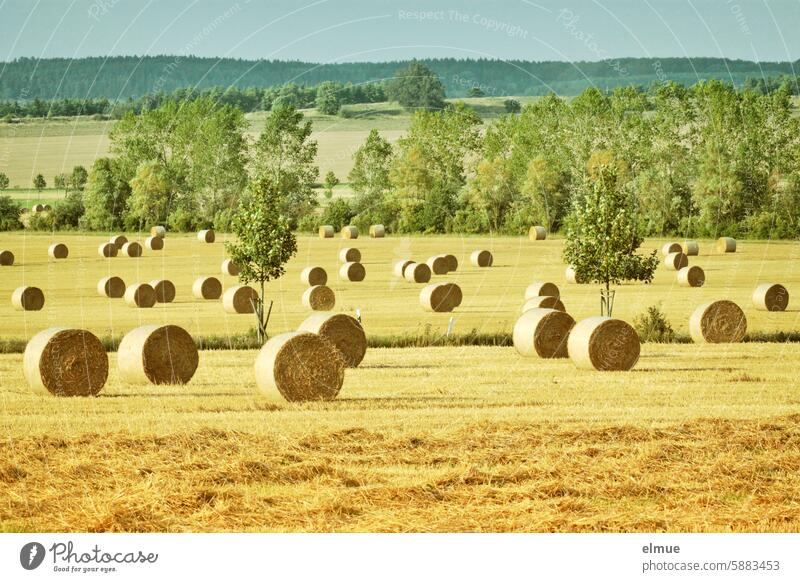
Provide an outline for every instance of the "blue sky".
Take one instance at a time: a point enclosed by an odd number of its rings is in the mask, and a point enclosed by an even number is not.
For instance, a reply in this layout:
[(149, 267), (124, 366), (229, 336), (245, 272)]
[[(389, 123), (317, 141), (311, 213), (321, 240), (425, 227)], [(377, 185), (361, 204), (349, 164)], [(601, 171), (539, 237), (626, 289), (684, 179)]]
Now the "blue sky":
[(0, 0), (0, 61), (20, 57), (67, 57), (120, 55), (191, 54), (216, 57), (290, 59), (320, 62), (372, 60), (377, 61), (439, 56), (571, 61), (626, 57), (724, 57), (763, 61), (800, 59), (800, 0), (590, 0), (559, 2), (547, 0), (444, 0), (423, 2), (416, 0), (265, 0)]

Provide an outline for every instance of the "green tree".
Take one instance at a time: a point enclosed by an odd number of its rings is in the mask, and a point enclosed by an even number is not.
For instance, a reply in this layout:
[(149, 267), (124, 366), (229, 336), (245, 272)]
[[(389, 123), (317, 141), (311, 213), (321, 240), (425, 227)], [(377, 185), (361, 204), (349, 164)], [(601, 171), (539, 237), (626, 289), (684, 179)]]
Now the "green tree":
[(481, 88), (477, 86), (472, 86), (468, 91), (468, 97), (475, 98), (480, 98), (485, 96), (484, 92)]
[(315, 102), (315, 106), (318, 111), (326, 115), (336, 115), (339, 111), (341, 107), (341, 101), (339, 96), (341, 89), (341, 85), (331, 81), (327, 81), (320, 84), (317, 88), (317, 93)]
[(491, 160), (483, 160), (478, 163), (474, 177), (466, 184), (471, 204), (485, 214), (490, 229), (495, 232), (499, 230), (504, 221), (505, 215), (516, 195), (515, 188), (504, 159), (496, 158)]
[(88, 173), (85, 167), (81, 165), (78, 165), (73, 168), (69, 178), (69, 187), (73, 190), (84, 190), (88, 178)]
[(232, 221), (232, 230), (236, 237), (236, 242), (226, 242), (226, 249), (231, 259), (240, 269), (239, 279), (244, 283), (257, 282), (260, 287), (260, 294), (255, 309), (259, 339), (263, 342), (266, 337), (267, 320), (264, 311), (266, 282), (281, 277), (285, 271), (284, 265), (297, 251), (296, 239), (291, 229), (288, 219), (281, 209), (285, 207), (283, 199), (285, 195), (277, 183), (266, 176), (250, 183), (242, 203), (237, 210)]
[(348, 180), (352, 189), (356, 194), (356, 208), (359, 212), (367, 208), (379, 204), (391, 186), (389, 177), (393, 150), (391, 145), (386, 139), (382, 138), (376, 129), (372, 129), (364, 142), (353, 155), (353, 166), (348, 176)]
[(333, 190), (340, 182), (333, 171), (331, 170), (326, 173), (324, 184), (325, 190), (325, 194), (326, 198), (330, 199), (333, 194)]
[(352, 210), (347, 200), (340, 198), (335, 198), (326, 208), (322, 216), (322, 220), (323, 224), (332, 225), (335, 231), (339, 231), (344, 226), (349, 225), (355, 213)]
[(0, 173), (0, 191), (7, 189), (9, 187), (10, 181), (8, 177), (5, 173)]
[(33, 181), (33, 185), (36, 190), (40, 192), (47, 187), (46, 181), (42, 174), (37, 174)]
[(506, 112), (512, 114), (518, 113), (521, 111), (522, 107), (519, 101), (514, 99), (506, 99), (503, 103)]
[(421, 62), (415, 60), (410, 63), (408, 67), (397, 71), (388, 86), (387, 92), (390, 99), (396, 101), (405, 108), (440, 109), (444, 108), (445, 90), (438, 76)]
[(83, 196), (83, 202), (85, 209), (82, 219), (82, 226), (90, 230), (116, 230), (123, 227), (128, 198), (130, 194), (130, 187), (128, 183), (121, 175), (117, 160), (110, 158), (104, 157), (98, 159), (92, 164)]
[(9, 196), (0, 196), (0, 231), (18, 230), (23, 228), (23, 225), (19, 219), (21, 210), (15, 201)]
[(127, 221), (129, 225), (141, 228), (154, 224), (163, 224), (166, 220), (171, 199), (170, 182), (165, 173), (165, 169), (152, 160), (141, 164), (131, 182), (131, 193), (127, 202), (128, 206)]
[(637, 227), (637, 219), (632, 194), (618, 181), (615, 165), (599, 167), (596, 179), (589, 181), (587, 190), (583, 196), (576, 197), (568, 226), (563, 254), (564, 260), (574, 268), (579, 279), (589, 282), (602, 284), (604, 288), (601, 294), (601, 315), (611, 316), (613, 307), (613, 292), (610, 288), (612, 284), (617, 285), (624, 281), (651, 281), (659, 262), (655, 251), (649, 256), (635, 254), (643, 241)]
[(66, 190), (68, 185), (68, 176), (64, 173), (59, 173), (54, 178), (54, 187), (57, 189), (62, 189)]

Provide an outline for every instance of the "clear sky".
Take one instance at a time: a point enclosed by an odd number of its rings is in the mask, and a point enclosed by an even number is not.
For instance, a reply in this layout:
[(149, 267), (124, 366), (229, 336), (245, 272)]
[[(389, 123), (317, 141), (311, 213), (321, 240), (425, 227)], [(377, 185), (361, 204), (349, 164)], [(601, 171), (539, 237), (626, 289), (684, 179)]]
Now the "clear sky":
[(800, 0), (575, 0), (564, 2), (545, 0), (261, 0), (0, 0), (0, 61), (20, 57), (68, 57), (122, 55), (189, 54), (216, 57), (290, 59), (319, 62), (399, 60), (414, 57), (476, 57), (535, 60), (594, 60), (624, 57), (725, 57), (761, 61), (800, 59)]

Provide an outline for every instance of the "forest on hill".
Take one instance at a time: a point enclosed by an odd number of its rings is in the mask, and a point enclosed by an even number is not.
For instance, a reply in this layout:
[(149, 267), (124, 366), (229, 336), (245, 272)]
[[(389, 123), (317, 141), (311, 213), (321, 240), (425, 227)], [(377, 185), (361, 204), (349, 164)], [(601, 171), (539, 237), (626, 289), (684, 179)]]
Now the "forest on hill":
[[(0, 64), (0, 99), (13, 100), (95, 99), (124, 100), (191, 87), (206, 89), (217, 87), (277, 87), (287, 84), (313, 86), (329, 81), (345, 84), (374, 83), (392, 78), (397, 70), (408, 65), (410, 61), (335, 63), (324, 64), (295, 61), (223, 59), (165, 55), (161, 56), (143, 56), (93, 57), (77, 59), (52, 58), (48, 59), (20, 58)], [(653, 58), (619, 59), (590, 62), (571, 62), (443, 58), (422, 60), (443, 82), (448, 97), (465, 97), (475, 86), (488, 96), (561, 94), (577, 95), (590, 86), (606, 89), (634, 85), (647, 86), (655, 81), (673, 81), (689, 86), (702, 80), (719, 79), (741, 87), (747, 80), (794, 75), (799, 63), (784, 62), (764, 63), (716, 58)]]

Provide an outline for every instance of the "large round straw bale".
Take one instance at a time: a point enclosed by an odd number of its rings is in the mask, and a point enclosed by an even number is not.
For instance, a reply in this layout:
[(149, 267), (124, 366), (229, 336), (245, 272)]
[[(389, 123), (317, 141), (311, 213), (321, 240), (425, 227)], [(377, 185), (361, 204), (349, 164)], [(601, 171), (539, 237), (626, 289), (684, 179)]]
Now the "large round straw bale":
[(89, 331), (54, 327), (39, 332), (27, 344), (23, 358), (23, 371), (28, 384), (33, 389), (59, 396), (93, 396), (101, 391), (108, 377), (108, 356), (100, 340)]
[(685, 240), (681, 246), (681, 250), (685, 255), (690, 256), (699, 256), (699, 245), (697, 241), (693, 240)]
[(333, 238), (335, 233), (333, 226), (329, 225), (324, 225), (319, 227), (318, 234), (319, 238)]
[(37, 204), (32, 207), (33, 212), (36, 213), (43, 212), (44, 210), (44, 205), (40, 204)]
[(103, 297), (114, 298), (119, 298), (124, 297), (126, 289), (126, 285), (123, 279), (117, 276), (109, 276), (100, 279), (97, 285), (98, 294)]
[(785, 311), (789, 302), (789, 296), (788, 291), (782, 284), (764, 283), (757, 286), (753, 293), (752, 298), (753, 303), (757, 310), (778, 311)]
[(413, 283), (426, 283), (430, 281), (432, 273), (430, 267), (425, 263), (413, 263), (407, 265), (403, 271), (403, 275), (406, 280)]
[(431, 271), (435, 275), (440, 275), (447, 274), (448, 272), (449, 265), (445, 255), (437, 255), (429, 258), (426, 262)]
[(517, 320), (513, 330), (513, 341), (515, 349), (523, 356), (537, 356), (543, 358), (568, 358), (567, 342), (570, 331), (575, 324), (574, 319), (567, 313), (553, 309), (535, 308), (524, 312), (522, 316)]
[(369, 231), (369, 235), (373, 238), (381, 238), (385, 237), (385, 227), (381, 224), (370, 225)]
[(304, 307), (317, 311), (329, 311), (333, 309), (335, 305), (335, 295), (332, 289), (324, 285), (316, 285), (310, 287), (303, 293), (301, 301)]
[(702, 287), (705, 282), (705, 275), (703, 269), (698, 266), (693, 266), (689, 267), (684, 267), (679, 270), (677, 274), (677, 281), (680, 286), (689, 287)]
[(123, 245), (121, 250), (123, 255), (128, 257), (135, 258), (141, 257), (142, 253), (142, 246), (137, 242), (128, 242)]
[(115, 245), (118, 250), (122, 249), (123, 245), (127, 243), (128, 239), (123, 235), (115, 235), (109, 238), (109, 242)]
[(195, 298), (201, 299), (214, 300), (219, 299), (222, 294), (222, 283), (215, 277), (200, 277), (193, 282), (192, 293)]
[(158, 251), (164, 249), (164, 237), (157, 237), (151, 236), (146, 238), (145, 243), (146, 248), (153, 251)]
[(487, 250), (476, 250), (471, 253), (470, 258), (470, 262), (473, 266), (480, 267), (491, 267), (493, 263), (493, 256), (491, 252)]
[(119, 344), (117, 361), (121, 379), (125, 382), (135, 384), (186, 384), (191, 380), (198, 366), (199, 360), (198, 350), (191, 335), (183, 328), (173, 325), (146, 325), (132, 330), (125, 335)]
[(734, 343), (741, 342), (744, 338), (747, 328), (746, 316), (739, 306), (729, 300), (720, 300), (705, 304), (698, 307), (691, 316), (689, 322), (690, 335), (696, 343)]
[(736, 240), (730, 237), (720, 237), (716, 243), (716, 248), (718, 252), (725, 253), (732, 253), (736, 252), (737, 243)]
[(302, 282), (308, 286), (323, 285), (327, 283), (328, 276), (324, 268), (317, 266), (309, 266), (304, 268), (300, 276)]
[(450, 283), (438, 283), (424, 287), (420, 293), (420, 303), (423, 308), (428, 311), (439, 312), (450, 312), (462, 302), (462, 294), (460, 289), (457, 285)]
[(23, 311), (39, 311), (44, 307), (45, 299), (42, 290), (36, 287), (28, 286), (16, 288), (12, 295), (11, 301), (16, 310)]
[(263, 347), (257, 357), (255, 365), (256, 383), (262, 392), (269, 395), (277, 393), (289, 401), (333, 400), (339, 392), (344, 380), (345, 363), (334, 344), (320, 335), (304, 331), (296, 331), (273, 336)]
[(363, 359), (367, 349), (367, 340), (363, 328), (356, 318), (344, 313), (319, 313), (310, 316), (300, 324), (298, 331), (304, 331), (318, 334), (332, 343), (338, 351), (347, 367), (357, 367)]
[(143, 308), (152, 308), (156, 302), (156, 293), (152, 286), (146, 283), (138, 283), (127, 287), (124, 294), (124, 299), (127, 304), (132, 307)]
[(547, 232), (543, 226), (532, 226), (529, 230), (529, 239), (533, 241), (541, 240), (545, 240)]
[(414, 263), (413, 261), (409, 260), (402, 260), (398, 261), (394, 264), (393, 271), (395, 276), (400, 277), (404, 277), (404, 272), (406, 267)]
[(359, 235), (358, 227), (354, 226), (344, 226), (341, 230), (341, 237), (344, 239), (357, 239)]
[(570, 333), (568, 341), (568, 355), (577, 367), (583, 369), (605, 371), (623, 371), (630, 370), (635, 365), (639, 358), (641, 346), (639, 337), (634, 328), (624, 321), (602, 316), (595, 316), (583, 320), (577, 323)]
[(215, 243), (215, 233), (213, 229), (205, 229), (197, 232), (197, 237), (200, 242), (209, 243)]
[(459, 265), (458, 260), (455, 255), (449, 254), (445, 254), (444, 256), (447, 266), (448, 273), (457, 271)]
[(359, 250), (355, 248), (347, 247), (341, 249), (339, 253), (339, 260), (344, 263), (349, 262), (361, 262), (361, 254)]
[(663, 245), (661, 251), (663, 256), (665, 257), (672, 253), (682, 252), (682, 247), (679, 243), (675, 242), (670, 242), (672, 243), (667, 243)]
[(342, 279), (353, 282), (360, 282), (364, 280), (366, 272), (364, 267), (361, 263), (355, 262), (347, 262), (342, 265), (339, 271), (339, 274)]
[(12, 251), (6, 250), (0, 250), (0, 266), (12, 266), (14, 262), (14, 255)]
[(69, 252), (67, 245), (60, 243), (53, 243), (48, 249), (48, 253), (51, 258), (56, 259), (67, 259)]
[(105, 258), (116, 257), (118, 253), (117, 247), (113, 243), (108, 242), (104, 243), (101, 243), (98, 248), (98, 253), (100, 256)]
[(258, 292), (250, 286), (243, 285), (239, 285), (228, 288), (222, 297), (223, 307), (227, 313), (236, 314), (248, 314), (254, 312), (254, 304), (258, 301), (259, 297)]
[(683, 268), (688, 266), (688, 257), (682, 252), (674, 252), (667, 255), (664, 260), (664, 263), (669, 270), (678, 271)]
[(564, 304), (558, 297), (550, 296), (540, 296), (536, 297), (527, 298), (522, 307), (521, 312), (524, 313), (529, 310), (534, 309), (539, 309), (543, 308), (548, 309), (552, 309), (565, 312), (566, 310)]
[(528, 300), (537, 297), (543, 297), (548, 296), (558, 298), (560, 297), (560, 290), (556, 285), (550, 282), (535, 281), (526, 288), (525, 295), (525, 299)]
[(568, 266), (565, 271), (565, 278), (568, 283), (575, 284), (584, 284), (585, 282), (582, 277), (580, 277), (572, 266)]
[(173, 282), (165, 279), (154, 280), (149, 283), (151, 287), (153, 287), (155, 294), (157, 303), (172, 303), (176, 296), (176, 288)]
[(222, 274), (232, 276), (237, 276), (240, 274), (240, 270), (238, 266), (230, 259), (225, 259), (221, 265), (221, 270)]
[(166, 234), (166, 228), (163, 226), (153, 226), (150, 230), (151, 237), (165, 238)]
[(50, 212), (52, 209), (51, 205), (47, 204), (44, 204), (42, 208), (42, 211), (46, 212)]

